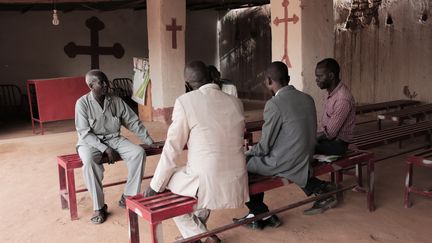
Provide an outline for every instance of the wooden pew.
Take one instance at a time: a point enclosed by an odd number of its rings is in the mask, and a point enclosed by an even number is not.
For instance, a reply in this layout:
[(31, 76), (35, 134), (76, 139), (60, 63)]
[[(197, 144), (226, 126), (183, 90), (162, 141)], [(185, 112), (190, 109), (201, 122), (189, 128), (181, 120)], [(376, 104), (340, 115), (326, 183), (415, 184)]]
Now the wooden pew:
[(417, 186), (413, 186), (413, 167), (416, 166), (424, 169), (428, 168), (432, 169), (432, 149), (428, 148), (406, 158), (406, 172), (405, 185), (404, 200), (404, 204), (405, 208), (411, 207), (410, 194), (415, 194), (424, 196), (428, 197), (432, 197), (432, 190), (425, 188), (420, 188)]
[(432, 114), (432, 104), (425, 104), (423, 105), (422, 105), (411, 107), (401, 110), (379, 114), (378, 117), (379, 120), (390, 120), (398, 123), (398, 125), (401, 125), (404, 120), (412, 119), (416, 119), (418, 123), (422, 117), (423, 118), (430, 114)]
[[(193, 212), (196, 204), (197, 200), (193, 198), (177, 195), (171, 192), (167, 191), (165, 192), (145, 199), (142, 195), (126, 198), (126, 204), (129, 227), (129, 239), (131, 243), (136, 243), (140, 242), (139, 236), (138, 215), (149, 223), (152, 242), (163, 242), (162, 221), (174, 217), (184, 214)], [(350, 151), (346, 156), (330, 163), (318, 163), (313, 166), (313, 170), (314, 176), (318, 176), (330, 173), (336, 175), (336, 183), (340, 188), (342, 180), (342, 173), (345, 168), (360, 167), (365, 163), (367, 164), (369, 189), (367, 192), (367, 206), (370, 212), (375, 211), (374, 198), (374, 158), (373, 153), (366, 151)], [(250, 194), (255, 194), (271, 190), (292, 183), (284, 178), (273, 176), (267, 176), (251, 175), (249, 181), (249, 188)]]
[[(75, 179), (74, 170), (83, 166), (82, 162), (78, 154), (69, 154), (67, 155), (62, 155), (57, 157), (58, 170), (59, 174), (60, 196), (61, 203), (62, 209), (69, 209), (71, 218), (72, 221), (78, 219), (76, 193), (87, 191), (87, 188), (76, 189), (75, 184)], [(164, 141), (160, 142), (157, 142), (158, 147), (154, 148), (146, 145), (141, 145), (145, 150), (147, 156), (157, 155), (162, 152)], [(126, 183), (126, 180), (119, 181), (103, 185), (103, 187), (108, 187)], [(102, 161), (104, 163), (108, 163), (108, 158), (103, 156)], [(147, 176), (142, 179), (147, 179), (152, 178), (152, 176)], [(118, 156), (115, 160), (116, 161), (122, 160)]]
[(356, 106), (356, 114), (363, 114), (385, 110), (388, 111), (391, 109), (403, 109), (404, 107), (416, 105), (420, 103), (419, 101), (411, 100), (396, 100), (392, 101), (389, 101), (377, 103), (361, 105)]

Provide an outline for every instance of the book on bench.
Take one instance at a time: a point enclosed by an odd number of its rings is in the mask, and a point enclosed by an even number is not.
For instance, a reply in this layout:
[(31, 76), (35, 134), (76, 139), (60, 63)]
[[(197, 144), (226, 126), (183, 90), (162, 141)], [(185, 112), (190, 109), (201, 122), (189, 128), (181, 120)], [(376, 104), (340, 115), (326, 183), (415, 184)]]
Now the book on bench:
[(338, 159), (342, 157), (338, 155), (329, 155), (315, 154), (313, 157), (314, 159), (319, 161), (320, 162), (330, 163), (337, 160)]

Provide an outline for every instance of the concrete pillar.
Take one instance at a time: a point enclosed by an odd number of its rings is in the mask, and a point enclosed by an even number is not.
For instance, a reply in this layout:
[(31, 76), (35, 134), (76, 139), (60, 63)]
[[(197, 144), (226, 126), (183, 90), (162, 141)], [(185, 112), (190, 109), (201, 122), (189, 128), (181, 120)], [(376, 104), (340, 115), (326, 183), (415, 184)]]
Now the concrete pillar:
[(298, 90), (303, 90), (302, 75), (302, 35), (301, 33), (302, 29), (301, 0), (270, 0), (271, 8), (271, 21), (272, 43), (272, 61), (282, 61), (288, 66), (291, 79), (290, 84), (294, 85)]
[[(334, 23), (333, 0), (271, 0), (271, 9), (272, 51), (272, 61), (283, 61), (288, 65), (291, 78), (290, 84), (294, 85), (297, 89), (309, 94), (314, 98), (319, 118), (321, 117), (323, 102), (326, 92), (317, 87), (315, 81), (315, 67), (317, 62), (325, 58), (334, 56)], [(287, 54), (287, 59), (284, 55)]]
[(172, 109), (176, 98), (185, 92), (183, 75), (183, 71), (185, 66), (185, 44), (186, 0), (147, 0), (148, 43), (149, 47), (150, 76), (152, 83), (153, 120), (170, 123), (171, 119)]

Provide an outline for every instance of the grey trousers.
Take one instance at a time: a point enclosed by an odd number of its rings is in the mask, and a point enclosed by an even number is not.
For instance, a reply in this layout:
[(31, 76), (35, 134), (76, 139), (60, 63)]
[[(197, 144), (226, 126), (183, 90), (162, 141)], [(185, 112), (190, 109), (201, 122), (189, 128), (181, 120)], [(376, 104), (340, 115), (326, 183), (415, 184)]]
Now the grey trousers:
[(208, 219), (211, 211), (208, 209), (198, 209), (192, 213), (186, 214), (179, 216), (173, 218), (183, 238), (185, 238), (193, 236), (198, 234), (203, 233), (208, 231), (206, 225)]
[[(124, 160), (128, 170), (128, 175), (127, 182), (124, 189), (124, 195), (129, 196), (133, 196), (139, 193), (141, 189), (141, 184), (144, 171), (146, 155), (144, 149), (140, 146), (133, 143), (123, 137), (115, 137), (103, 142), (105, 143), (119, 153), (120, 157)], [(79, 155), (83, 163), (83, 175), (86, 186), (92, 198), (94, 210), (100, 210), (104, 205), (104, 196), (102, 182), (104, 175), (104, 166), (101, 164), (95, 163), (100, 161), (102, 157), (102, 152), (91, 146), (80, 145), (77, 149)]]

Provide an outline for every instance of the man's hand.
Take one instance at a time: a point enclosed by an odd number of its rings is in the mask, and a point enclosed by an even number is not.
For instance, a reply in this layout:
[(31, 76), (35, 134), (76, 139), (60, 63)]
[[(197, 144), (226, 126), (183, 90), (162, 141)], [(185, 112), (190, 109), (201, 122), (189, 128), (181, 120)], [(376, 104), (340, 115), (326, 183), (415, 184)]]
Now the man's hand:
[(114, 161), (114, 157), (116, 152), (110, 147), (108, 147), (104, 152), (105, 155), (106, 153), (108, 160), (108, 164), (112, 164), (116, 161)]
[(151, 187), (147, 187), (143, 194), (144, 197), (148, 197), (153, 196), (158, 194), (158, 192), (154, 191)]

